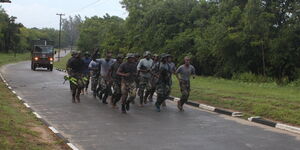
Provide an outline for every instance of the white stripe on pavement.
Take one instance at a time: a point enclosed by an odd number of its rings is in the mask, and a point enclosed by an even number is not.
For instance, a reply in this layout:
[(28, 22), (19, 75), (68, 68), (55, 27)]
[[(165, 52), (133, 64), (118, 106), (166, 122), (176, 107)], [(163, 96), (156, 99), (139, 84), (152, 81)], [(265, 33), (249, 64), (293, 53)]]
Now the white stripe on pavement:
[(28, 108), (30, 108), (30, 106), (26, 103), (23, 104)]
[(34, 112), (32, 113), (35, 114), (36, 117), (40, 119), (42, 118), (38, 113)]
[(204, 104), (200, 104), (199, 107), (206, 110), (213, 111), (217, 108), (210, 106)]
[(55, 134), (60, 133), (53, 127), (49, 127), (50, 131), (51, 129), (53, 133), (54, 131)]
[(23, 99), (19, 96), (16, 97), (20, 100), (21, 100)]
[(71, 143), (67, 143), (68, 146), (73, 150), (80, 150), (76, 147)]
[(277, 128), (289, 131), (295, 133), (300, 134), (300, 128), (287, 125), (278, 123), (276, 124), (276, 128)]

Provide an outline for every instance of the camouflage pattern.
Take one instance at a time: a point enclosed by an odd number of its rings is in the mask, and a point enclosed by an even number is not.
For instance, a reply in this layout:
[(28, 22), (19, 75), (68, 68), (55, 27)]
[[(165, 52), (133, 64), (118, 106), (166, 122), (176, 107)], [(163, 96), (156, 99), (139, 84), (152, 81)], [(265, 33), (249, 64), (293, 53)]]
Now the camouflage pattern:
[(105, 77), (101, 77), (100, 80), (99, 84), (100, 88), (100, 93), (105, 95), (104, 96), (102, 99), (102, 100), (105, 104), (107, 98), (112, 95), (111, 86), (112, 86), (110, 81)]
[(70, 85), (72, 93), (72, 100), (75, 104), (75, 96), (78, 102), (80, 102), (80, 95), (81, 91), (84, 87), (84, 82), (82, 78), (82, 75), (80, 74), (75, 74), (71, 73), (71, 78), (75, 78), (77, 80), (72, 80), (76, 82), (70, 82)]
[(127, 101), (127, 97), (128, 97), (128, 101), (133, 101), (135, 99), (136, 95), (136, 83), (134, 82), (129, 82), (123, 79), (121, 83), (121, 88), (122, 98), (123, 96), (122, 100), (122, 104), (125, 105)]
[(190, 92), (190, 81), (181, 80), (180, 83), (180, 88), (182, 95), (180, 101), (181, 106), (183, 106), (188, 100)]
[(164, 101), (168, 98), (170, 91), (171, 88), (170, 88), (169, 84), (168, 84), (161, 82), (159, 83), (158, 83), (156, 88), (158, 89), (156, 89), (157, 95), (157, 102), (156, 102), (159, 107), (163, 102), (164, 104)]
[(113, 99), (113, 103), (114, 107), (116, 104), (120, 99), (122, 95), (121, 88), (121, 84), (120, 80), (114, 80), (113, 83), (112, 87), (113, 89), (113, 96), (112, 94), (113, 98), (111, 99)]
[[(150, 78), (140, 77), (139, 80), (139, 87), (138, 94), (140, 98), (141, 104), (142, 104), (144, 100), (144, 95), (146, 99), (147, 98), (151, 89), (151, 87)], [(145, 96), (144, 94), (145, 92)]]

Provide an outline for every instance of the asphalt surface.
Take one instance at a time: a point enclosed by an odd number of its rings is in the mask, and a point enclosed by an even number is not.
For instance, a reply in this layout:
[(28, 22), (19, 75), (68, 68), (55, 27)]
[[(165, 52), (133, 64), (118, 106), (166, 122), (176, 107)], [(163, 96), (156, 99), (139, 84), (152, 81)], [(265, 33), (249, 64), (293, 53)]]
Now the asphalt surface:
[(142, 108), (137, 106), (133, 106), (128, 114), (121, 114), (119, 110), (114, 110), (108, 105), (101, 104), (95, 99), (93, 99), (91, 94), (82, 96), (81, 104), (71, 104), (71, 94), (69, 88), (69, 84), (63, 84), (63, 79), (64, 73), (56, 71), (51, 72), (45, 71), (30, 71), (30, 62), (21, 62), (21, 63), (4, 66), (1, 71), (6, 79), (15, 91), (38, 113), (80, 149), (87, 150), (170, 150), (300, 150), (300, 145), (299, 136), (266, 127), (261, 127), (249, 122), (220, 115), (213, 113), (186, 107), (184, 112), (179, 112), (173, 103), (168, 102), (167, 107), (159, 113), (155, 111), (153, 104), (149, 104)]

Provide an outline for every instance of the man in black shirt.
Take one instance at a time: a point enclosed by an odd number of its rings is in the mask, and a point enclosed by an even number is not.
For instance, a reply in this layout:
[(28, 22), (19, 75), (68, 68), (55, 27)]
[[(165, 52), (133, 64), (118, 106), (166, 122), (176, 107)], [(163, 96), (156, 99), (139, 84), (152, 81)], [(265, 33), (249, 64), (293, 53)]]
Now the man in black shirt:
[(75, 103), (76, 103), (75, 99), (76, 97), (77, 102), (80, 103), (80, 95), (82, 88), (83, 90), (84, 85), (84, 81), (82, 80), (84, 67), (84, 63), (82, 59), (81, 60), (81, 56), (80, 52), (78, 52), (75, 57), (74, 59), (70, 60), (69, 65), (68, 63), (69, 69), (69, 75), (71, 78), (75, 78), (76, 82), (70, 82), (70, 84), (72, 92), (72, 102)]
[[(134, 54), (130, 53), (128, 53), (126, 57), (127, 58), (127, 62), (122, 63), (119, 68), (116, 74), (122, 77), (121, 84), (121, 88), (122, 98), (121, 96), (122, 104), (122, 113), (126, 113), (126, 109), (128, 111), (130, 106), (130, 102), (134, 100), (136, 96), (136, 81), (135, 83), (137, 76), (137, 67)], [(127, 99), (128, 95), (130, 97)]]

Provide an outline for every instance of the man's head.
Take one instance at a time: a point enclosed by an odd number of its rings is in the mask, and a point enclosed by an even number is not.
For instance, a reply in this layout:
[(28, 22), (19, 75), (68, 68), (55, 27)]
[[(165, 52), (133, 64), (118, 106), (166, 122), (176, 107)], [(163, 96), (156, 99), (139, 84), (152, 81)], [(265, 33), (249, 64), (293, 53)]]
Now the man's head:
[(72, 51), (71, 54), (72, 57), (76, 57), (77, 53), (76, 51)]
[(184, 59), (185, 65), (190, 65), (190, 62), (191, 60), (189, 56), (185, 56)]
[(152, 58), (154, 61), (158, 61), (159, 59), (159, 55), (158, 54), (154, 54), (152, 57)]
[(163, 62), (167, 62), (169, 56), (170, 58), (170, 55), (168, 54), (163, 53), (161, 56), (161, 61)]
[(81, 58), (81, 52), (79, 51), (77, 52), (75, 57), (77, 58)]
[(117, 61), (121, 63), (122, 62), (124, 57), (123, 54), (118, 54), (117, 57)]
[(135, 60), (135, 55), (131, 53), (128, 53), (126, 56), (128, 62), (134, 62)]
[(173, 56), (171, 54), (167, 59), (167, 60), (169, 63), (173, 61)]
[(151, 57), (151, 52), (149, 51), (145, 51), (143, 56), (145, 57), (143, 58), (150, 59)]
[(112, 57), (112, 51), (107, 51), (106, 54), (106, 59), (111, 59)]
[(90, 56), (89, 52), (85, 52), (84, 55), (86, 58), (89, 58)]

